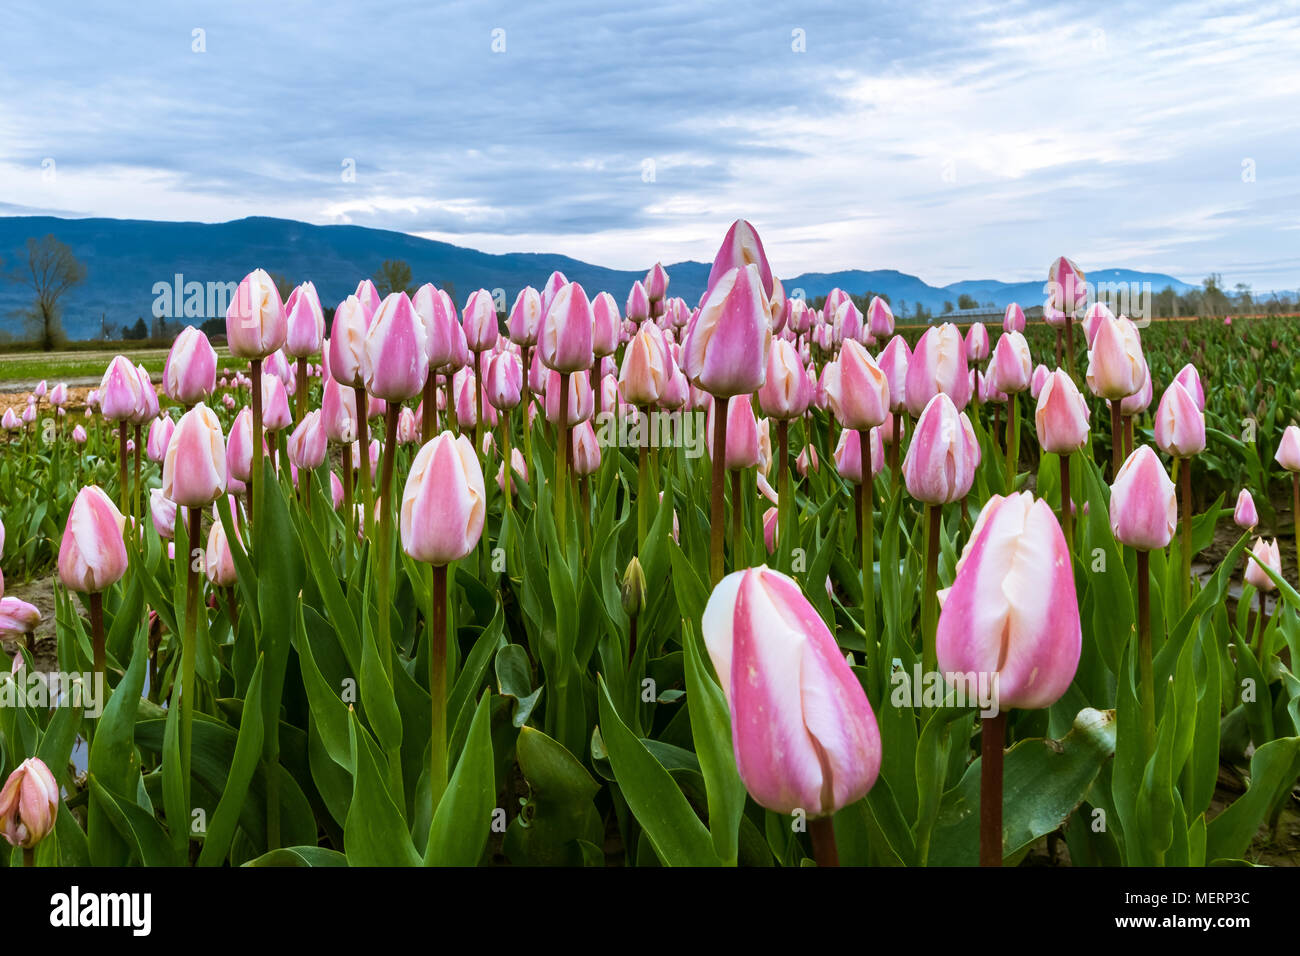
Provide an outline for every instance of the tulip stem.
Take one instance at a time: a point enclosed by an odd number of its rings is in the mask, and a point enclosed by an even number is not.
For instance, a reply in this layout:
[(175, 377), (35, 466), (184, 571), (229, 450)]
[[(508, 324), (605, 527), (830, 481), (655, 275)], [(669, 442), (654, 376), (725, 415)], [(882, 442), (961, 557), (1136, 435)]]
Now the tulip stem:
[(475, 451), (477, 455), (483, 456), (482, 441), (483, 413), (483, 388), (481, 376), (481, 351), (474, 351), (475, 419)]
[[(650, 496), (648, 450), (643, 444), (637, 448), (638, 464), (638, 487), (637, 491), (638, 499), (637, 505), (638, 519), (638, 553), (643, 553), (649, 526), (649, 500)], [(642, 416), (648, 416), (648, 409), (638, 408), (638, 414)]]
[(96, 674), (103, 674), (105, 670), (105, 641), (102, 598), (101, 592), (90, 592), (89, 597), (89, 606), (92, 636), (93, 669)]
[(129, 495), (128, 462), (129, 457), (128, 446), (128, 425), (127, 421), (120, 421), (119, 426), (119, 481), (120, 485), (119, 496), (120, 511), (126, 515), (129, 510)]
[(942, 510), (940, 505), (926, 504), (925, 509), (927, 541), (925, 553), (925, 570), (922, 600), (923, 655), (925, 673), (937, 672), (937, 616), (938, 558), (942, 525)]
[(459, 435), (459, 423), (458, 418), (455, 412), (455, 405), (453, 395), (453, 375), (447, 373), (444, 377), (445, 399), (445, 413), (447, 417), (448, 427), (455, 434)]
[(344, 524), (346, 529), (343, 544), (343, 551), (344, 573), (346, 578), (348, 573), (349, 559), (353, 538), (353, 523), (355, 519), (353, 484), (353, 474), (351, 462), (351, 447), (344, 445), (341, 465), (343, 476), (342, 480), (344, 497)]
[(1300, 471), (1292, 474), (1293, 492), (1293, 524), (1298, 568), (1300, 568)]
[[(254, 522), (261, 511), (261, 500), (259, 494), (262, 483), (263, 417), (261, 376), (262, 378), (262, 358), (254, 358), (251, 363), (252, 438), (253, 445), (249, 479), (250, 522)], [(253, 550), (256, 551), (256, 535), (252, 535)]]
[(505, 489), (505, 508), (512, 511), (514, 491), (514, 471), (512, 461), (512, 448), (510, 418), (510, 410), (502, 410), (500, 414), (501, 422), (503, 473)]
[(35, 849), (24, 847), (22, 851), (23, 867), (35, 867)]
[(1133, 450), (1133, 416), (1121, 414), (1121, 422), (1123, 438), (1123, 458), (1126, 460)]
[(777, 423), (778, 449), (778, 530), (777, 541), (794, 545), (789, 540), (791, 518), (794, 513), (792, 509), (788, 455), (789, 421), (781, 418)]
[(860, 548), (862, 569), (863, 607), (867, 670), (871, 684), (877, 688), (882, 687), (876, 633), (874, 555), (874, 490), (870, 458), (870, 432), (862, 428), (859, 432), (860, 444), (865, 453), (862, 463), (862, 482), (860, 486), (861, 544)]
[(1114, 481), (1123, 462), (1123, 430), (1119, 400), (1113, 400), (1111, 404), (1112, 472), (1112, 482)]
[(715, 422), (712, 461), (710, 545), (710, 563), (711, 585), (716, 586), (723, 577), (724, 565), (725, 526), (724, 521), (724, 494), (726, 475), (725, 460), (727, 413), (727, 399), (723, 397), (714, 397), (714, 414)]
[(1073, 316), (1067, 312), (1066, 317), (1066, 321), (1064, 333), (1065, 337), (1065, 354), (1067, 365), (1067, 370), (1070, 377), (1073, 381), (1075, 374), (1074, 347), (1073, 320)]
[(1018, 462), (1018, 445), (1019, 441), (1018, 416), (1018, 393), (1012, 392), (1008, 397), (1008, 412), (1006, 432), (1006, 494), (1014, 494)]
[(1256, 660), (1262, 669), (1264, 665), (1264, 638), (1268, 623), (1268, 618), (1265, 603), (1265, 594), (1262, 590), (1258, 592), (1258, 609), (1256, 613), (1256, 620), (1257, 630), (1253, 649)]
[(531, 434), (529, 413), (533, 399), (529, 377), (530, 373), (532, 347), (525, 345), (522, 349), (522, 383), (520, 408), (523, 443), (525, 462), (528, 469), (533, 469)]
[(1000, 710), (995, 715), (981, 719), (981, 728), (980, 831), (980, 848), (979, 859), (981, 867), (998, 867), (1002, 866), (1003, 848), (1003, 763), (1007, 716), (1005, 711)]
[(429, 664), (429, 686), (432, 702), (432, 730), (430, 754), (430, 775), (433, 809), (435, 813), (447, 784), (448, 761), (446, 731), (446, 682), (448, 574), (446, 565), (433, 565), (432, 569)]
[(135, 450), (134, 455), (133, 504), (132, 515), (140, 515), (142, 456), (142, 428), (141, 424), (135, 424), (134, 429)]
[(423, 387), (421, 426), (421, 445), (426, 444), (436, 435), (438, 411), (437, 406), (437, 373), (430, 368)]
[(354, 386), (358, 438), (358, 444), (360, 464), (359, 470), (364, 511), (362, 518), (362, 526), (367, 536), (371, 532), (373, 523), (374, 503), (370, 469), (368, 413), (368, 397), (363, 386)]
[[(198, 573), (188, 555), (177, 555), (186, 568), (186, 613), (184, 625), (180, 703), (180, 730), (181, 774), (184, 790), (187, 820), (175, 821), (175, 825), (188, 827), (188, 814), (191, 807), (192, 730), (193, 722), (193, 707), (196, 695), (195, 688), (197, 630), (200, 590)], [(187, 544), (191, 554), (201, 534), (202, 509), (190, 508), (188, 512)]]
[(390, 604), (391, 574), (390, 545), (392, 516), (390, 500), (395, 455), (397, 450), (397, 433), (400, 404), (393, 402), (387, 404), (385, 413), (386, 437), (380, 479), (380, 500), (381, 506), (375, 556), (375, 565), (379, 614), (378, 647), (381, 663), (390, 682), (393, 674)]
[(1149, 551), (1137, 550), (1137, 580), (1138, 600), (1140, 705), (1142, 712), (1145, 757), (1148, 761), (1155, 751), (1156, 733), (1152, 647), (1150, 628), (1150, 610)]
[(1192, 458), (1182, 459), (1179, 480), (1182, 503), (1181, 551), (1182, 575), (1182, 593), (1184, 610), (1190, 603), (1192, 595), (1191, 562), (1192, 556), (1192, 503), (1191, 472)]
[(307, 410), (308, 386), (308, 361), (306, 357), (299, 357), (297, 364), (296, 395), (296, 416), (295, 423), (300, 423), (305, 416)]
[(839, 861), (832, 817), (827, 816), (808, 820), (808, 826), (813, 848), (814, 859), (819, 867), (839, 867)]
[(1060, 476), (1060, 521), (1066, 542), (1068, 551), (1073, 562), (1073, 527), (1072, 498), (1070, 480), (1070, 453), (1059, 456)]
[(742, 483), (743, 469), (735, 469), (730, 472), (732, 505), (731, 521), (732, 553), (733, 568), (740, 568), (748, 563), (742, 552), (742, 539), (744, 528), (744, 520), (742, 500)]
[(567, 500), (568, 480), (567, 467), (568, 463), (567, 446), (569, 442), (568, 414), (569, 381), (570, 373), (563, 372), (559, 374), (559, 385), (556, 458), (555, 469), (555, 502), (556, 530), (561, 551), (565, 551), (567, 534)]

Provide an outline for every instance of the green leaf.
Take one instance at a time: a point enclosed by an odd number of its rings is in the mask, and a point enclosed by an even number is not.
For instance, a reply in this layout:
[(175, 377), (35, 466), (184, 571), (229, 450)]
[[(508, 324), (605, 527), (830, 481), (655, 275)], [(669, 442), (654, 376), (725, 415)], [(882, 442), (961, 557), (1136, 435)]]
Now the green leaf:
[[(136, 630), (131, 661), (123, 678), (113, 692), (95, 730), (90, 748), (88, 769), (99, 781), (103, 793), (134, 793), (139, 779), (140, 761), (133, 745), (134, 725), (142, 691), (148, 654), (146, 629), (140, 625)], [(88, 839), (91, 858), (96, 866), (123, 865), (126, 845), (119, 837), (115, 821), (120, 817), (92, 790), (88, 813)]]
[(745, 804), (746, 791), (735, 763), (729, 709), (721, 687), (710, 676), (688, 621), (684, 629), (688, 708), (695, 747), (705, 782), (709, 812), (709, 825), (715, 851), (724, 865), (736, 865), (738, 852), (738, 828)]
[(227, 855), (239, 818), (239, 814), (260, 759), (263, 742), (263, 723), (260, 697), (264, 656), (259, 655), (241, 717), (236, 747), (225, 789), (211, 818), (198, 861), (199, 866), (218, 866)]
[(476, 866), (482, 856), (490, 830), (496, 795), (490, 722), (490, 693), (485, 693), (479, 702), (457, 765), (434, 815), (425, 857), (426, 865), (453, 866)]
[(346, 855), (330, 849), (314, 846), (300, 846), (273, 850), (243, 864), (248, 867), (345, 867), (349, 864)]
[(352, 755), (352, 762), (355, 767), (354, 790), (344, 827), (344, 844), (349, 866), (418, 866), (420, 861), (397, 803), (386, 787), (375, 753), (355, 713), (351, 710), (349, 724)]
[(1238, 859), (1245, 853), (1252, 839), (1280, 794), (1292, 785), (1300, 769), (1300, 737), (1287, 737), (1271, 741), (1258, 748), (1251, 758), (1250, 784), (1247, 791), (1208, 824), (1206, 859), (1211, 861)]

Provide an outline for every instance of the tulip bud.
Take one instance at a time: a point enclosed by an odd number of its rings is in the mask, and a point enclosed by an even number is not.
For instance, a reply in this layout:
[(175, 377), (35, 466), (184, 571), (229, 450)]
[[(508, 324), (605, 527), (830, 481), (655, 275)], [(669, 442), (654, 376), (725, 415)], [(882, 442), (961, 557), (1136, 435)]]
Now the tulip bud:
[(592, 302), (593, 325), (592, 340), (594, 355), (598, 357), (612, 355), (617, 349), (620, 342), (621, 316), (615, 299), (607, 292), (600, 292)]
[(552, 272), (540, 293), (543, 322), (558, 291), (570, 282), (562, 272), (557, 270)]
[(894, 334), (895, 326), (895, 319), (889, 304), (878, 296), (873, 296), (868, 306), (866, 321), (868, 332), (878, 339), (883, 340), (888, 338)]
[(541, 297), (539, 292), (528, 285), (518, 293), (507, 322), (508, 333), (511, 340), (521, 347), (536, 345), (542, 317)]
[(179, 404), (189, 406), (205, 400), (215, 389), (217, 356), (206, 335), (194, 326), (188, 326), (178, 335), (169, 351), (163, 373), (163, 389), (168, 398)]
[[(833, 454), (837, 472), (842, 478), (855, 484), (862, 484), (864, 479), (862, 469), (861, 432), (846, 428), (841, 431), (839, 440)], [(869, 430), (870, 442), (870, 478), (874, 478), (883, 468), (883, 447), (880, 427)]]
[(626, 302), (626, 309), (627, 317), (638, 324), (649, 317), (649, 298), (643, 283), (638, 279), (633, 284)]
[(849, 298), (845, 298), (838, 306), (835, 311), (832, 323), (832, 339), (835, 344), (841, 344), (851, 340), (861, 340), (863, 325), (863, 318), (855, 303)]
[(631, 619), (637, 618), (644, 609), (646, 604), (647, 584), (642, 566), (637, 557), (633, 555), (626, 569), (622, 580), (621, 591), (621, 601), (624, 612)]
[(97, 485), (83, 487), (74, 500), (62, 538), (58, 556), (58, 571), (62, 583), (71, 590), (90, 593), (104, 591), (121, 578), (127, 569), (128, 559), (123, 535), (126, 520), (106, 494)]
[(80, 445), (84, 445), (86, 442), (88, 437), (84, 427), (78, 423), (73, 429), (72, 434), (72, 438), (75, 444)]
[(1281, 572), (1280, 550), (1276, 539), (1266, 541), (1258, 537), (1250, 552), (1251, 556), (1247, 561), (1244, 577), (1244, 582), (1262, 592), (1272, 592), (1278, 588), (1275, 583), (1262, 566), (1266, 566), (1280, 576)]
[(727, 397), (752, 393), (764, 383), (771, 336), (768, 302), (764, 293), (761, 274), (756, 264), (722, 274), (711, 282), (703, 307), (688, 329), (682, 349), (682, 370), (692, 382), (715, 396)]
[(465, 436), (455, 437), (445, 430), (421, 448), (414, 461), (402, 495), (400, 517), (400, 536), (404, 552), (414, 559), (436, 565), (444, 565), (464, 557), (473, 551), (483, 531), (486, 499), (485, 485), (477, 454)]
[(1130, 417), (1139, 415), (1146, 411), (1153, 399), (1153, 386), (1148, 365), (1144, 358), (1142, 375), (1143, 379), (1142, 384), (1137, 392), (1120, 400), (1121, 415)]
[[(758, 425), (748, 396), (740, 395), (727, 400), (726, 445), (724, 461), (727, 470), (731, 471), (758, 466), (760, 455)], [(721, 400), (710, 407), (707, 420), (707, 446), (711, 453), (714, 446), (714, 419)]]
[[(516, 447), (511, 449), (510, 463), (511, 467), (511, 475), (509, 492), (512, 496), (516, 490), (517, 474), (526, 484), (529, 475), (526, 461), (519, 449)], [(498, 486), (504, 494), (506, 492), (505, 477), (505, 464), (504, 460), (498, 470), (496, 478)], [(492, 435), (484, 435), (486, 446), (492, 439)]]
[(1090, 412), (1086, 403), (1073, 381), (1065, 371), (1058, 368), (1048, 375), (1039, 396), (1035, 416), (1035, 423), (1038, 440), (1043, 451), (1059, 455), (1068, 455), (1082, 448), (1088, 438)]
[(944, 504), (958, 501), (968, 493), (973, 483), (975, 471), (981, 460), (981, 450), (969, 420), (964, 412), (960, 412), (945, 392), (939, 392), (926, 405), (917, 422), (903, 465), (904, 480), (908, 491), (915, 499), (930, 504)]
[(232, 355), (255, 359), (264, 358), (279, 349), (285, 343), (287, 328), (284, 306), (277, 288), (270, 276), (263, 269), (256, 269), (242, 280), (230, 302), (226, 315), (227, 344)]
[(1042, 390), (1050, 374), (1048, 368), (1044, 365), (1040, 363), (1035, 367), (1030, 387), (1031, 396), (1036, 402), (1039, 398)]
[(33, 757), (25, 760), (11, 773), (0, 792), (0, 831), (12, 846), (31, 850), (53, 831), (60, 802), (59, 786), (54, 776), (41, 759)]
[(589, 420), (576, 425), (572, 432), (573, 454), (573, 469), (578, 476), (587, 476), (593, 474), (599, 469), (601, 462), (601, 449), (593, 426)]
[(991, 387), (1008, 395), (1017, 394), (1029, 388), (1032, 380), (1033, 364), (1028, 342), (1020, 332), (1011, 332), (1002, 334), (994, 348), (990, 368)]
[(307, 281), (294, 289), (285, 305), (286, 321), (286, 337), (283, 349), (287, 355), (296, 359), (309, 358), (321, 353), (324, 339), (325, 325), (323, 311), (314, 283)]
[(320, 409), (308, 412), (289, 437), (287, 451), (291, 464), (301, 470), (314, 470), (324, 462), (328, 449), (328, 439)]
[(263, 374), (261, 379), (263, 429), (269, 432), (279, 431), (292, 424), (292, 415), (289, 408), (287, 391), (282, 380), (277, 376)]
[[(206, 578), (217, 588), (232, 587), (238, 582), (237, 573), (228, 539), (222, 521), (214, 521), (211, 527), (204, 556), (204, 569)], [(234, 528), (238, 539), (239, 533), (237, 523)]]
[(1174, 380), (1166, 390), (1157, 408), (1154, 423), (1154, 437), (1157, 445), (1161, 450), (1175, 458), (1189, 458), (1205, 450), (1206, 440), (1204, 416), (1194, 397), (1180, 381)]
[(890, 403), (889, 381), (861, 343), (851, 339), (845, 341), (840, 355), (826, 381), (826, 390), (833, 412), (846, 429), (867, 430), (883, 423), (889, 413)]
[(418, 444), (421, 436), (420, 424), (415, 413), (409, 407), (403, 407), (399, 412), (396, 438), (399, 445)]
[(740, 777), (758, 804), (786, 815), (799, 810), (814, 818), (828, 815), (862, 798), (876, 781), (881, 759), (880, 735), (872, 709), (862, 688), (825, 623), (791, 578), (763, 566), (729, 574), (717, 585), (707, 603), (700, 628), (730, 711), (734, 754)]
[(1103, 318), (1098, 327), (1088, 355), (1089, 362), (1086, 378), (1088, 386), (1097, 397), (1116, 401), (1141, 390), (1145, 373), (1145, 363), (1137, 330), (1127, 319), (1108, 320)]
[(387, 401), (400, 402), (420, 394), (428, 374), (428, 330), (405, 292), (391, 293), (383, 300), (365, 334), (361, 359), (361, 373), (368, 394)]
[(1048, 296), (1044, 310), (1045, 316), (1051, 325), (1051, 316), (1059, 314), (1062, 320), (1067, 314), (1072, 316), (1087, 303), (1088, 293), (1084, 274), (1074, 262), (1066, 257), (1062, 256), (1056, 259), (1049, 268), (1048, 287)]
[(982, 362), (990, 356), (990, 342), (987, 329), (983, 323), (975, 322), (970, 326), (965, 339), (966, 350), (968, 362)]
[(947, 395), (959, 411), (969, 403), (971, 393), (964, 341), (957, 327), (949, 322), (942, 325), (928, 328), (919, 341), (909, 360), (905, 382), (906, 408), (914, 416), (921, 414), (935, 395), (941, 393)]
[[(24, 638), (34, 632), (42, 618), (40, 611), (33, 605), (12, 596), (0, 597), (0, 640), (10, 641)], [(16, 657), (16, 662), (22, 658)]]
[(800, 418), (806, 411), (813, 398), (814, 386), (800, 360), (794, 345), (782, 338), (773, 342), (768, 359), (765, 381), (758, 391), (759, 405), (765, 415), (782, 420)]
[(1089, 306), (1082, 322), (1087, 346), (1091, 348), (1098, 327), (1103, 319), (1115, 320), (1115, 316), (1106, 303), (1098, 301)]
[[(215, 500), (228, 489), (229, 470), (227, 452), (220, 423), (215, 413), (201, 403), (183, 415), (172, 436), (163, 462), (162, 477), (162, 492), (170, 501), (189, 507), (201, 507)], [(251, 416), (246, 423), (249, 430), (248, 443), (251, 448)]]
[[(594, 392), (590, 383), (589, 375), (585, 372), (569, 374), (567, 406), (567, 426), (573, 427), (591, 417), (594, 411)], [(553, 425), (559, 425), (559, 397), (562, 386), (559, 372), (551, 371), (546, 380), (544, 412), (547, 420)]]
[(1026, 318), (1022, 308), (1019, 304), (1013, 302), (1007, 306), (1004, 314), (1003, 327), (1003, 332), (1018, 332), (1023, 333), (1026, 327)]
[(153, 420), (148, 432), (146, 447), (146, 453), (149, 460), (155, 463), (161, 463), (165, 457), (166, 449), (173, 435), (175, 424), (168, 415)]
[(650, 302), (654, 303), (661, 302), (666, 296), (669, 280), (667, 273), (661, 263), (656, 262), (654, 266), (649, 270), (644, 280), (644, 286)]
[(1257, 526), (1259, 520), (1253, 498), (1248, 490), (1243, 488), (1239, 494), (1234, 511), (1234, 523), (1239, 527), (1246, 530), (1250, 530)]
[(1300, 426), (1294, 425), (1288, 425), (1284, 430), (1274, 458), (1275, 462), (1287, 471), (1293, 473), (1300, 472)]
[(329, 342), (328, 359), (330, 376), (346, 387), (359, 387), (364, 385), (362, 361), (369, 320), (364, 307), (356, 296), (351, 296), (338, 305), (334, 313)]
[(730, 227), (714, 260), (707, 283), (707, 289), (711, 292), (732, 268), (743, 270), (750, 266), (754, 267), (762, 288), (765, 307), (774, 290), (774, 278), (765, 253), (762, 242), (753, 226), (745, 220), (736, 220)]
[(1120, 543), (1141, 550), (1156, 550), (1165, 548), (1171, 541), (1177, 525), (1177, 507), (1175, 487), (1155, 453), (1149, 446), (1143, 445), (1137, 447), (1120, 468), (1112, 486), (1110, 504), (1110, 521), (1113, 534)]
[(495, 303), (490, 292), (485, 289), (479, 289), (470, 295), (465, 304), (462, 314), (462, 322), (469, 351), (482, 352), (490, 350), (496, 343), (499, 337), (499, 328)]
[(590, 368), (594, 359), (592, 340), (593, 318), (592, 309), (582, 285), (570, 282), (557, 292), (543, 320), (539, 338), (539, 353), (543, 364), (554, 371), (570, 373)]
[(656, 404), (660, 399), (668, 380), (668, 359), (662, 333), (651, 322), (642, 325), (625, 350), (622, 367), (619, 377), (619, 388), (625, 401), (635, 406), (647, 406)]
[(1205, 412), (1205, 395), (1199, 374), (1195, 366), (1189, 363), (1179, 371), (1174, 380), (1183, 385), (1195, 401), (1199, 410)]
[(139, 376), (134, 366), (126, 356), (118, 355), (109, 363), (98, 389), (101, 414), (107, 422), (135, 421), (143, 402), (143, 390)]
[(937, 593), (941, 607), (937, 631), (936, 647), (939, 670), (948, 675), (996, 675), (996, 706), (1000, 708), (1042, 709), (1056, 702), (1068, 689), (1075, 675), (1081, 652), (1081, 627), (1070, 553), (1055, 515), (1046, 502), (1024, 492), (1004, 497), (995, 495), (985, 504), (959, 560), (953, 585)]

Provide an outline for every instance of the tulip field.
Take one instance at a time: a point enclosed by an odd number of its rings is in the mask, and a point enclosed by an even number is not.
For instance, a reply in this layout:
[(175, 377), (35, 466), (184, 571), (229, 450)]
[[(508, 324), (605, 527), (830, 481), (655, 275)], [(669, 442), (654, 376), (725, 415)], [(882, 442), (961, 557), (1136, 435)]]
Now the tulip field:
[(726, 232), (699, 302), (680, 299), (660, 264), (629, 289), (586, 289), (557, 272), (499, 302), (484, 289), (459, 302), (431, 284), (381, 298), (368, 278), (327, 317), (310, 281), (283, 299), (266, 271), (249, 272), (229, 305), (224, 344), (187, 327), (153, 375), (130, 353), (106, 359), (98, 386), (76, 397), (55, 381), (0, 397), (0, 639), (0, 821), (6, 866), (1200, 866), (1300, 862), (1300, 609), (1296, 535), (1300, 514), (1300, 319), (1281, 317), (1149, 323), (1114, 314), (1067, 257), (1046, 270), (1042, 318), (1010, 305), (1001, 324), (896, 326), (888, 302), (836, 290), (817, 304), (786, 293), (754, 227), (740, 220)]

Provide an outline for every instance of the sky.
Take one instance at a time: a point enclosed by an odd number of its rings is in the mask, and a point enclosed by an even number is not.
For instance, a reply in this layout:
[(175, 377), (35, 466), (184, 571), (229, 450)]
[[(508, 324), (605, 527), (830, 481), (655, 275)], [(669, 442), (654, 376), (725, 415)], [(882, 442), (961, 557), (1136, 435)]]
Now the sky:
[(623, 270), (713, 256), (730, 221), (742, 216), (756, 224), (778, 276), (849, 268), (898, 269), (937, 284), (977, 278), (1037, 280), (1060, 253), (1089, 268), (1121, 267), (1164, 272), (1194, 283), (1211, 272), (1259, 290), (1300, 288), (1300, 2), (798, 2), (408, 2), (195, 2), (7, 0), (0, 9), (0, 214), (217, 221), (256, 215), (392, 229), (494, 252), (552, 252)]

